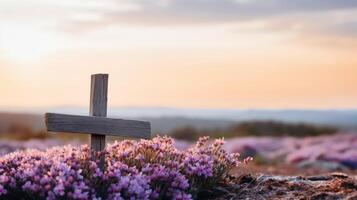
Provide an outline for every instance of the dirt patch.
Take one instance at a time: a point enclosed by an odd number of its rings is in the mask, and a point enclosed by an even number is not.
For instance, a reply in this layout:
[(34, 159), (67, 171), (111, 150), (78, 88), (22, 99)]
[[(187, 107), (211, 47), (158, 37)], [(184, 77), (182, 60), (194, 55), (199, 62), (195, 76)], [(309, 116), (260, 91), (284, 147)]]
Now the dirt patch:
[(268, 199), (280, 199), (323, 200), (338, 200), (342, 199), (353, 200), (357, 199), (357, 177), (340, 173), (333, 174), (314, 176), (282, 176), (260, 175), (250, 175), (252, 174), (241, 175), (237, 177), (232, 176), (228, 182), (217, 187), (209, 191), (205, 191), (204, 195), (199, 196), (202, 199), (213, 199), (217, 200), (230, 199), (255, 199), (259, 200)]

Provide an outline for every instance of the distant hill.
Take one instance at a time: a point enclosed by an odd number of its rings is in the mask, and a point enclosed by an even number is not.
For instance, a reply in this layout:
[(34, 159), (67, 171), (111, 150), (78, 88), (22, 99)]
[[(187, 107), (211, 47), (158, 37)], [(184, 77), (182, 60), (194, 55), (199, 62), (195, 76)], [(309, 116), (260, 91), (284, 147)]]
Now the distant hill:
[(165, 134), (170, 132), (175, 129), (183, 127), (194, 127), (194, 128), (199, 130), (208, 129), (210, 130), (215, 129), (222, 129), (230, 126), (234, 124), (236, 122), (228, 120), (210, 119), (189, 118), (181, 117), (162, 117), (160, 118), (140, 118), (141, 120), (150, 121), (151, 123), (152, 131), (154, 134), (157, 133), (163, 133)]
[(31, 129), (35, 131), (43, 130), (45, 127), (44, 123), (44, 119), (42, 115), (34, 114), (27, 114), (7, 113), (0, 113), (0, 133), (2, 133), (6, 132), (12, 127), (17, 126), (26, 127)]
[(192, 123), (196, 120), (205, 120), (211, 123), (214, 121), (220, 121), (220, 124), (228, 124), (232, 122), (250, 121), (254, 120), (255, 121), (259, 120), (264, 121), (279, 121), (293, 123), (303, 123), (335, 126), (343, 129), (347, 129), (357, 130), (357, 110), (282, 110), (250, 110), (206, 109), (186, 109), (164, 108), (114, 108), (108, 113), (113, 116), (135, 118), (142, 117), (150, 119), (152, 118), (169, 119), (173, 120), (178, 117), (180, 119), (184, 118)]
[[(159, 132), (169, 132), (177, 128), (185, 126), (189, 126), (200, 129), (224, 128), (238, 122), (257, 120), (270, 120), (294, 123), (303, 123), (334, 126), (348, 130), (357, 130), (357, 110), (252, 110), (196, 109), (157, 108), (137, 107), (112, 107), (108, 109), (108, 116), (117, 118), (140, 119), (146, 120), (152, 122), (152, 130), (154, 133)], [(34, 113), (32, 114), (19, 114), (20, 110), (14, 110), (10, 113), (0, 113), (0, 131), (6, 129), (11, 124), (22, 123), (35, 129), (44, 129), (44, 124), (43, 113), (48, 112), (55, 112), (71, 114), (88, 115), (88, 109), (83, 107), (57, 107), (53, 108), (44, 108), (40, 109), (24, 110), (27, 113)]]
[[(151, 123), (153, 133), (167, 133), (177, 128), (181, 127), (190, 126), (199, 129), (206, 129), (223, 128), (228, 126), (234, 123), (233, 121), (225, 120), (201, 119), (194, 119), (182, 117), (173, 117), (151, 118), (146, 117), (142, 118), (132, 118), (135, 119), (150, 121)], [(8, 133), (8, 130), (15, 126), (29, 128), (35, 131), (45, 130), (44, 116), (40, 114), (31, 114), (9, 113), (0, 113), (0, 133)]]

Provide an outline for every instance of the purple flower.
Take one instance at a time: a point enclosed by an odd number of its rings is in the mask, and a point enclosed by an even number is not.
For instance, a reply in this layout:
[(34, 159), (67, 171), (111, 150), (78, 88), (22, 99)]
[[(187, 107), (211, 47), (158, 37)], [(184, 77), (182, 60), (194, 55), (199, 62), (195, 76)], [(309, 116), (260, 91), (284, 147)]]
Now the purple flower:
[(76, 147), (68, 146), (51, 148), (43, 152), (35, 150), (20, 151), (0, 157), (0, 198), (6, 199), (7, 195), (23, 194), (38, 199), (77, 199), (81, 200), (92, 199), (102, 200), (109, 199), (138, 199), (142, 200), (149, 199), (167, 199), (188, 200), (193, 198), (203, 187), (212, 187), (208, 183), (217, 182), (224, 179), (230, 170), (239, 163), (237, 154), (230, 154), (223, 150), (224, 140), (216, 140), (212, 145), (208, 145), (208, 137), (200, 138), (195, 147), (185, 151), (181, 151), (175, 148), (173, 139), (169, 137), (162, 137), (158, 136), (150, 140), (142, 140), (138, 141), (126, 140), (109, 145), (104, 152), (97, 152), (97, 156), (105, 156), (105, 168), (103, 172), (99, 167), (99, 159), (93, 160), (93, 152), (86, 146)]

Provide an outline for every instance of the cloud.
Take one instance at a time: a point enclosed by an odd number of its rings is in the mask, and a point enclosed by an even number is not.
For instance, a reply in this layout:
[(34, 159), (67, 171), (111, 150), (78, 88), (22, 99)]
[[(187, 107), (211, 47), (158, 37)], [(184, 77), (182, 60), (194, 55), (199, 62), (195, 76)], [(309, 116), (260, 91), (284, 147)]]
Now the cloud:
[(126, 0), (116, 2), (118, 3), (110, 9), (97, 10), (102, 17), (102, 22), (110, 23), (133, 24), (171, 25), (186, 25), (200, 23), (219, 23), (232, 21), (249, 20), (253, 20), (289, 14), (327, 11), (332, 10), (352, 8), (357, 7), (357, 1), (345, 0), (257, 0), (150, 0), (130, 0), (131, 5), (135, 5), (136, 9), (128, 10), (119, 9), (124, 5), (130, 2)]
[[(300, 32), (336, 36), (344, 36), (353, 37), (357, 36), (356, 29), (357, 11), (357, 1), (349, 0), (122, 0), (120, 1), (112, 1), (110, 8), (106, 7), (102, 7), (97, 9), (81, 9), (82, 12), (90, 12), (98, 17), (94, 20), (89, 20), (72, 18), (66, 21), (62, 24), (65, 30), (71, 32), (83, 32), (98, 28), (102, 28), (106, 26), (126, 25), (143, 26), (192, 26), (216, 24), (231, 23), (238, 23), (253, 21), (263, 21), (268, 27), (281, 26), (276, 28)], [(334, 13), (349, 13), (349, 16), (339, 16), (337, 21)]]
[[(309, 38), (307, 37), (315, 38), (320, 37), (320, 40), (325, 41), (329, 43), (349, 43), (352, 45), (351, 41), (357, 39), (357, 10), (355, 7), (354, 9), (334, 10), (326, 12), (314, 13), (301, 13), (289, 15), (284, 16), (283, 18), (279, 17), (274, 17), (264, 21), (266, 22), (260, 28), (265, 30), (274, 31), (292, 31), (297, 35), (303, 38)], [(353, 43), (356, 44), (356, 41)]]
[(244, 22), (258, 21), (264, 23), (268, 29), (284, 30), (337, 37), (357, 37), (357, 1), (351, 0), (77, 0), (79, 1), (65, 0), (60, 1), (54, 0), (43, 0), (39, 1), (31, 0), (24, 2), (20, 0), (5, 0), (1, 3), (0, 12), (0, 22), (7, 19), (12, 21), (17, 20), (20, 22), (30, 20), (36, 21), (35, 25), (40, 24), (41, 21), (49, 27), (56, 26), (56, 28), (69, 33), (81, 33), (99, 29), (109, 26), (120, 26), (124, 25), (135, 26), (195, 26), (231, 23), (240, 25)]

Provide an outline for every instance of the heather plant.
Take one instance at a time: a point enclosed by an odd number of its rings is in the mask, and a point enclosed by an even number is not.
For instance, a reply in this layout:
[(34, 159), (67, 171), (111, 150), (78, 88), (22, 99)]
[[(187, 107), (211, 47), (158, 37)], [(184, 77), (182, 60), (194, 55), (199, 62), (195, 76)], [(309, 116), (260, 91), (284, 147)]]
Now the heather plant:
[[(169, 137), (162, 137), (158, 136), (150, 140), (142, 140), (138, 141), (126, 140), (108, 145), (104, 152), (99, 152), (96, 156), (87, 146), (75, 147), (69, 146), (53, 148), (45, 151), (30, 150), (11, 153), (0, 158), (0, 199), (104, 199), (175, 199), (179, 200), (194, 199), (204, 189), (208, 189), (216, 184), (225, 180), (230, 170), (239, 164), (238, 154), (229, 154), (222, 148), (223, 140), (217, 140), (210, 145), (207, 137), (200, 138), (195, 146), (185, 151), (180, 151), (174, 147), (174, 140)], [(100, 170), (98, 157), (105, 156), (105, 171)]]

